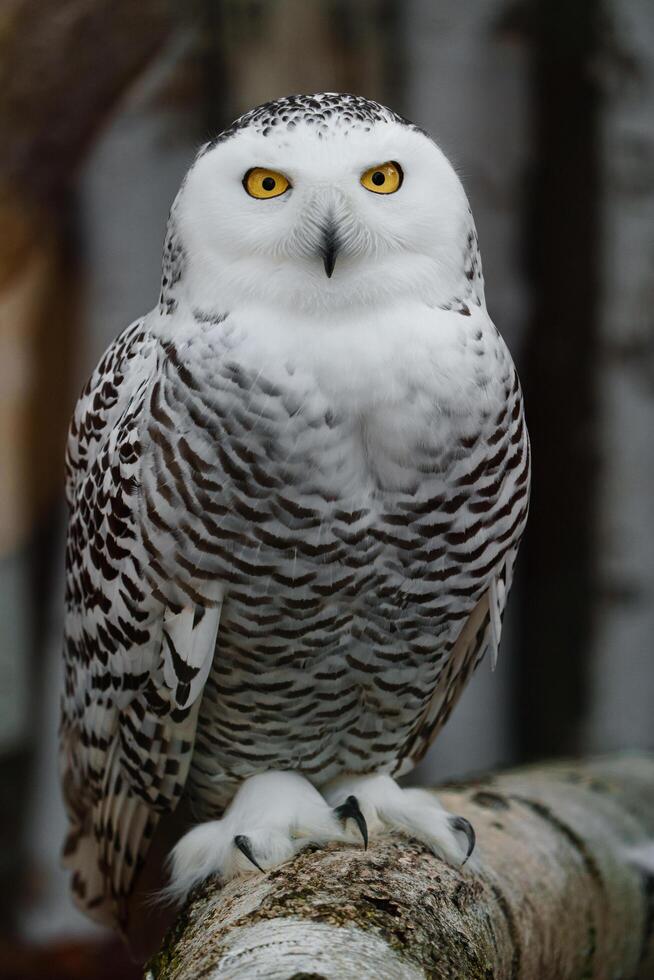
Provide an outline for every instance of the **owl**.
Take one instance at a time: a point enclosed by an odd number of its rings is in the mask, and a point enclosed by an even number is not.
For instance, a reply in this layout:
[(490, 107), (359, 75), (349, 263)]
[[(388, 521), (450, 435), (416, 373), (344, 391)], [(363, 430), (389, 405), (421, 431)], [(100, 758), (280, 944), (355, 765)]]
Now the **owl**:
[(154, 867), (170, 896), (181, 900), (200, 880), (266, 871), (312, 843), (344, 841), (363, 847), (373, 835), (392, 828), (419, 838), (444, 860), (462, 863), (475, 843), (469, 822), (442, 809), (435, 794), (396, 782), (422, 758), (487, 650), (494, 664), (518, 546), (527, 519), (530, 465), (521, 389), (510, 354), (487, 312), (476, 230), (463, 187), (443, 153), (427, 134), (388, 108), (359, 96), (325, 93), (283, 98), (251, 110), (199, 151), (171, 208), (164, 249), (161, 291), (157, 307), (126, 329), (108, 349), (79, 398), (70, 430), (66, 467), (69, 520), (66, 561), (65, 670), (60, 737), (62, 786), (70, 823), (64, 853), (77, 903), (91, 916), (128, 932), (131, 901)]

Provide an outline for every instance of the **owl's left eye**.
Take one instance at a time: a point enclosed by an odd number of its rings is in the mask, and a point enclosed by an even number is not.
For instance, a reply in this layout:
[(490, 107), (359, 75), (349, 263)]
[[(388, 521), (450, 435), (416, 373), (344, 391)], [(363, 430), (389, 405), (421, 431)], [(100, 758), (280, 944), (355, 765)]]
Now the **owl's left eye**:
[(281, 173), (265, 168), (256, 167), (248, 170), (243, 179), (243, 186), (249, 195), (258, 199), (267, 199), (280, 196), (290, 188), (290, 181)]
[(402, 184), (403, 178), (403, 171), (399, 164), (393, 161), (388, 162), (372, 167), (367, 170), (361, 175), (360, 182), (364, 188), (374, 193), (381, 194), (391, 194), (398, 190)]

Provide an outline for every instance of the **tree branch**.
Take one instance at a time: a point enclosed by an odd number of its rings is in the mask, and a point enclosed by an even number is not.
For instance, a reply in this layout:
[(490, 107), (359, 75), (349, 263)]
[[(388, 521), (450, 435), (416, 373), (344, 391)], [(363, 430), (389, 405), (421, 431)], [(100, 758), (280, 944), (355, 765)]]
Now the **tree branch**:
[(242, 878), (222, 888), (212, 879), (191, 898), (158, 954), (146, 968), (146, 980), (188, 980), (198, 978), (378, 978), (382, 980), (430, 978), (502, 980), (585, 980), (620, 977), (642, 980), (654, 977), (654, 879), (633, 865), (626, 848), (654, 838), (654, 756), (628, 755), (584, 762), (533, 767), (443, 789), (438, 794), (445, 807), (470, 819), (477, 832), (477, 867), (459, 869), (440, 861), (414, 840), (389, 836), (371, 842), (369, 851), (337, 844), (299, 854), (293, 861), (263, 875)]

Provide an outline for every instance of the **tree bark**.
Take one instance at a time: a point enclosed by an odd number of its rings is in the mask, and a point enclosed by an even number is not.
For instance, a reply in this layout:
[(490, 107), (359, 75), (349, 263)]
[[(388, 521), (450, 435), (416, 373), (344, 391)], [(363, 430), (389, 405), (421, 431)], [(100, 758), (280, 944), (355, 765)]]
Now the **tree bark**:
[(629, 849), (654, 838), (654, 755), (630, 755), (528, 768), (442, 789), (438, 795), (445, 807), (470, 819), (477, 832), (476, 867), (455, 868), (438, 859), (416, 841), (391, 835), (372, 841), (369, 850), (336, 844), (302, 853), (291, 862), (263, 874), (239, 879), (222, 888), (211, 879), (192, 896), (157, 956), (146, 967), (145, 980), (268, 978), (375, 978), (379, 980), (438, 978), (498, 980), (600, 980), (619, 977), (640, 980), (654, 977), (654, 877), (641, 870)]

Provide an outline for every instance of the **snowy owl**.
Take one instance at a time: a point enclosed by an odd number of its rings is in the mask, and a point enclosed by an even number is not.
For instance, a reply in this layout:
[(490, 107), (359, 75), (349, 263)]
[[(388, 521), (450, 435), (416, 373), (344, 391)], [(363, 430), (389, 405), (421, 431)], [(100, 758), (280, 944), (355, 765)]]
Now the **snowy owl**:
[(464, 190), (450, 163), (428, 135), (389, 109), (363, 97), (329, 93), (284, 98), (251, 110), (198, 152), (170, 211), (159, 305), (124, 331), (108, 349), (80, 397), (70, 429), (67, 457), (68, 534), (64, 688), (61, 730), (62, 780), (70, 827), (64, 851), (76, 900), (89, 915), (127, 930), (131, 897), (150, 862), (168, 870), (168, 894), (180, 899), (208, 875), (260, 874), (312, 842), (343, 841), (359, 846), (389, 827), (419, 838), (444, 860), (462, 863), (475, 843), (468, 821), (444, 811), (433, 794), (395, 782), (422, 758), (487, 649), (494, 662), (516, 555), (527, 517), (530, 463), (520, 384), (509, 352), (487, 313), (476, 231)]

